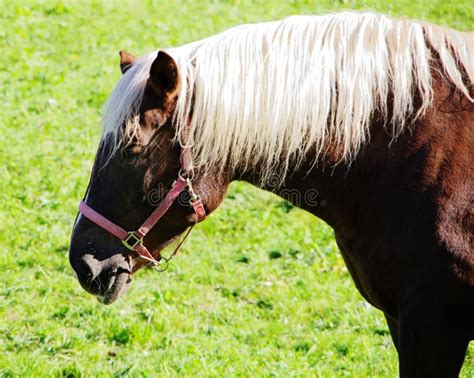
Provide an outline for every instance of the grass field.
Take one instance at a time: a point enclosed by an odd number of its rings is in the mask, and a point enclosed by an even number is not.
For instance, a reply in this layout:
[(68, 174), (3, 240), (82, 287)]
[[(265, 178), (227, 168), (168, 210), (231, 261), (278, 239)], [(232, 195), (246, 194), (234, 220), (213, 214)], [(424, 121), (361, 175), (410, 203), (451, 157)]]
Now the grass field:
[[(464, 30), (474, 29), (474, 6), (472, 0), (444, 1), (308, 1), (304, 2), (196, 1), (101, 2), (71, 1), (22, 2), (0, 0), (1, 24), (0, 94), (1, 98), (0, 143), (0, 376), (284, 376), (383, 376), (397, 376), (397, 357), (381, 313), (370, 307), (357, 292), (336, 247), (331, 229), (319, 220), (281, 200), (242, 183), (233, 184), (226, 200), (218, 211), (194, 231), (167, 273), (139, 272), (128, 294), (111, 307), (103, 306), (80, 288), (72, 273), (67, 256), (69, 237), (78, 203), (84, 193), (100, 133), (100, 109), (120, 75), (118, 65), (118, 51), (124, 49), (138, 55), (162, 47), (183, 44), (240, 23), (274, 19), (297, 13), (321, 13), (342, 9), (369, 9), (428, 20)], [(474, 376), (474, 349), (472, 342), (461, 376)]]

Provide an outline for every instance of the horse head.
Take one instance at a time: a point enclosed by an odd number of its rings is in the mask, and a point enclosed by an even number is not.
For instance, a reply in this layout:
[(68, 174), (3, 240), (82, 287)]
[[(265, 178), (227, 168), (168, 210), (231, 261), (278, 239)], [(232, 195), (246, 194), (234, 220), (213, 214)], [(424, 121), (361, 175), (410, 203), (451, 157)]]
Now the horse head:
[[(176, 137), (176, 129), (173, 124), (173, 114), (181, 84), (176, 63), (167, 53), (160, 51), (144, 73), (143, 67), (134, 67), (136, 60), (131, 54), (121, 52), (122, 84), (137, 81), (137, 75), (142, 75), (143, 84), (132, 117), (136, 123), (131, 133), (127, 126), (130, 119), (125, 120), (112, 132), (106, 129), (100, 143), (84, 200), (87, 207), (104, 219), (124, 230), (137, 230), (144, 221), (167, 196), (177, 179), (182, 177), (184, 168), (188, 182), (199, 196), (206, 213), (212, 212), (222, 201), (228, 182), (223, 174), (202, 174), (198, 171), (188, 172), (193, 169), (189, 160), (185, 163), (189, 167), (183, 167), (181, 159), (184, 146), (181, 136)], [(112, 303), (129, 288), (132, 274), (149, 263), (130, 247), (133, 241), (128, 240), (128, 245), (109, 232), (84, 211), (78, 215), (73, 229), (69, 254), (71, 264), (83, 288), (98, 297), (104, 304)], [(195, 224), (198, 216), (191, 205), (188, 190), (180, 190), (176, 198), (144, 237), (142, 241), (144, 247), (156, 258), (162, 249), (178, 238), (187, 228)], [(120, 110), (120, 99), (126, 93), (115, 93), (106, 111), (106, 115)], [(121, 90), (118, 84), (116, 92)]]

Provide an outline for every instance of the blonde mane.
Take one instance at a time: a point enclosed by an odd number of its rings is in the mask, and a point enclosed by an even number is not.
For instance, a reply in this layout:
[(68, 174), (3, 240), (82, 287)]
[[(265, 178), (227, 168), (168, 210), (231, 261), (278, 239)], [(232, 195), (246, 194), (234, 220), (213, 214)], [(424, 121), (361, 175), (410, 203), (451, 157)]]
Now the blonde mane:
[[(279, 21), (239, 26), (212, 37), (180, 47), (165, 50), (176, 60), (180, 72), (182, 85), (174, 117), (177, 140), (183, 128), (190, 128), (196, 166), (206, 171), (210, 169), (251, 169), (258, 166), (263, 184), (275, 172), (283, 179), (290, 168), (295, 169), (303, 160), (310, 149), (317, 152), (315, 161), (331, 147), (341, 151), (341, 160), (351, 161), (369, 138), (369, 128), (375, 112), (387, 116), (390, 108), (391, 119), (386, 120), (394, 139), (405, 129), (407, 120), (422, 116), (432, 102), (431, 67), (431, 47), (438, 52), (445, 76), (470, 100), (469, 87), (474, 81), (474, 45), (472, 36), (424, 23), (391, 19), (381, 14), (346, 12), (322, 16), (295, 16)], [(138, 59), (118, 83), (106, 105), (104, 120), (104, 137), (113, 137), (116, 148), (123, 140), (140, 133), (138, 111), (151, 64), (156, 56), (156, 52)], [(414, 93), (420, 94), (421, 105), (414, 109)], [(463, 82), (461, 66), (470, 82)]]

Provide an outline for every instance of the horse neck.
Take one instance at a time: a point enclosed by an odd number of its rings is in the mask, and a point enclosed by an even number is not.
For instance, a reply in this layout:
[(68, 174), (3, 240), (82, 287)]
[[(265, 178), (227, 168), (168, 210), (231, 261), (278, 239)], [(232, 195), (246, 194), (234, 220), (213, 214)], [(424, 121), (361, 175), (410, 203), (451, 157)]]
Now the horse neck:
[(259, 173), (254, 171), (237, 174), (236, 178), (247, 182), (262, 189), (273, 193), (301, 208), (317, 216), (322, 219), (334, 228), (340, 223), (343, 218), (342, 215), (348, 211), (352, 206), (349, 195), (350, 191), (345, 181), (349, 166), (342, 164), (334, 167), (328, 166), (325, 167), (315, 166), (310, 169), (307, 167), (301, 167), (296, 170), (289, 170), (283, 184), (279, 185), (274, 185), (274, 183), (262, 184), (259, 181)]
[[(403, 133), (394, 140), (385, 124), (374, 120), (370, 126), (370, 141), (350, 164), (341, 163), (335, 166), (330, 164), (317, 164), (310, 170), (304, 166), (296, 170), (289, 170), (284, 185), (277, 187), (267, 186), (263, 188), (291, 201), (296, 205), (326, 221), (340, 235), (355, 238), (365, 231), (370, 239), (386, 233), (387, 229), (406, 227), (407, 220), (418, 219), (422, 216), (424, 224), (434, 224), (443, 206), (443, 193), (453, 193), (456, 186), (460, 187), (469, 180), (466, 175), (472, 176), (471, 147), (473, 142), (472, 123), (473, 104), (463, 95), (454, 91), (450, 82), (438, 72), (432, 71), (434, 96), (432, 104), (425, 114), (412, 125), (408, 122)], [(241, 176), (248, 182), (258, 185), (258, 173), (251, 172)], [(305, 200), (305, 194), (315, 190), (318, 194), (316, 201), (309, 202)], [(314, 161), (314, 155), (309, 154), (305, 159), (310, 162)], [(292, 193), (300, 194), (293, 198)]]
[[(328, 164), (320, 163), (310, 166), (303, 166), (295, 170), (289, 170), (284, 184), (280, 186), (264, 185), (263, 189), (274, 193), (322, 219), (338, 232), (349, 235), (356, 232), (357, 226), (366, 221), (368, 213), (374, 219), (386, 217), (387, 212), (392, 211), (393, 203), (390, 203), (394, 188), (389, 184), (395, 182), (404, 175), (400, 162), (407, 153), (408, 140), (411, 134), (407, 132), (391, 144), (391, 137), (382, 124), (374, 122), (371, 126), (371, 141), (357, 156), (351, 163)], [(248, 172), (240, 177), (246, 181), (258, 187), (258, 172)], [(305, 159), (310, 162), (314, 161), (314, 156), (310, 154)]]

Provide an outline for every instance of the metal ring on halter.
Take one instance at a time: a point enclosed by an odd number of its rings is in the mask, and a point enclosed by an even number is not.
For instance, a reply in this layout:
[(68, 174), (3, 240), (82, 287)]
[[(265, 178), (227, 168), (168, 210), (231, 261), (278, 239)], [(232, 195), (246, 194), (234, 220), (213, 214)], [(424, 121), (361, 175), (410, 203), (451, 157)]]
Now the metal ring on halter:
[(193, 181), (195, 176), (195, 172), (194, 170), (186, 171), (181, 168), (178, 173), (178, 176), (188, 181), (188, 180)]
[(201, 199), (202, 198), (198, 195), (194, 194), (195, 195), (192, 195), (189, 201), (189, 202), (191, 205), (195, 202)]
[[(156, 266), (152, 267), (151, 268), (160, 273), (165, 271), (168, 269), (171, 258), (167, 258), (163, 256), (160, 256), (159, 265), (154, 265)], [(161, 262), (163, 261), (164, 263)]]
[(196, 201), (200, 199), (200, 196), (195, 193), (193, 188), (192, 185), (192, 180), (190, 179), (186, 179), (187, 185), (187, 189), (190, 196), (189, 203), (191, 204)]
[(178, 139), (178, 143), (181, 148), (192, 148), (194, 145), (194, 143), (189, 143), (189, 140), (188, 143), (190, 144), (187, 144), (182, 141), (182, 137), (181, 134), (180, 134), (177, 139)]

